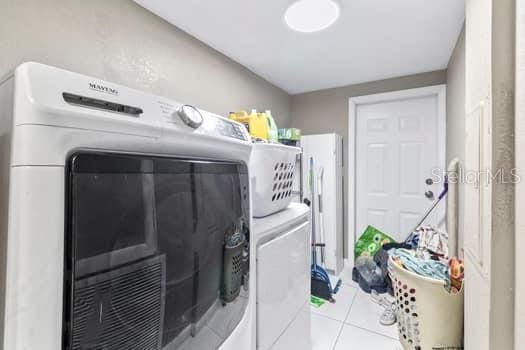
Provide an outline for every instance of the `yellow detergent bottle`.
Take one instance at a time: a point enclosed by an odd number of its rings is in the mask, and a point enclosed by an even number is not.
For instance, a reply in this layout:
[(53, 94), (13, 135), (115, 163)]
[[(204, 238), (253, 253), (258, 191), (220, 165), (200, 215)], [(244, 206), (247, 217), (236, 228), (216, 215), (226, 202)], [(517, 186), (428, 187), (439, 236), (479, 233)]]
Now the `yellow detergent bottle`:
[(253, 138), (259, 138), (264, 140), (268, 140), (268, 122), (266, 117), (263, 113), (259, 113), (255, 110), (251, 110), (253, 111), (249, 114), (245, 111), (241, 111), (229, 114), (229, 119), (239, 122), (245, 125), (248, 131)]
[(278, 129), (270, 110), (268, 110), (264, 113), (267, 119), (268, 127), (268, 141), (271, 142), (276, 143), (279, 141), (278, 138)]

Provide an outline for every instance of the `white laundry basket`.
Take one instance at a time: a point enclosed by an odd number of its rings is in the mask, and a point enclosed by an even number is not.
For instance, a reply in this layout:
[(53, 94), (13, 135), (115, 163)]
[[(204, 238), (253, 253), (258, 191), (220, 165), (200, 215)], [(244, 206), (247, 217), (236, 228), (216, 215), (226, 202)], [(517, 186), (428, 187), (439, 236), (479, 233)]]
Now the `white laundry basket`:
[(258, 143), (253, 145), (253, 148), (250, 161), (250, 167), (251, 173), (254, 178), (252, 191), (253, 205), (252, 204), (254, 217), (264, 217), (281, 210), (287, 207), (290, 203), (293, 196), (293, 183), (295, 171), (297, 155), (301, 153), (301, 148), (275, 144)]
[(398, 265), (390, 257), (389, 264), (391, 277), (396, 300), (399, 335), (399, 339), (405, 350), (463, 349), (463, 319), (464, 287), (459, 293), (453, 294), (448, 292), (443, 281), (424, 277), (406, 270)]

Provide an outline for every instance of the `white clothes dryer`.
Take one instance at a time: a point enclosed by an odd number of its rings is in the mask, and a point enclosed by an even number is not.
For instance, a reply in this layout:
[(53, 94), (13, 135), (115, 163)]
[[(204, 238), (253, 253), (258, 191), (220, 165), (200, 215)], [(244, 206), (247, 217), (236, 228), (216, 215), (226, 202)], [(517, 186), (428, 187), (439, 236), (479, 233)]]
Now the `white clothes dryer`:
[(190, 106), (90, 77), (35, 63), (26, 63), (0, 82), (0, 247), (0, 289), (5, 307), (0, 318), (4, 349), (14, 350), (33, 349), (43, 350), (108, 349), (124, 350), (171, 349), (255, 349), (255, 278), (255, 263), (255, 242), (251, 237), (251, 212), (248, 162), (251, 150), (251, 139), (242, 125)]

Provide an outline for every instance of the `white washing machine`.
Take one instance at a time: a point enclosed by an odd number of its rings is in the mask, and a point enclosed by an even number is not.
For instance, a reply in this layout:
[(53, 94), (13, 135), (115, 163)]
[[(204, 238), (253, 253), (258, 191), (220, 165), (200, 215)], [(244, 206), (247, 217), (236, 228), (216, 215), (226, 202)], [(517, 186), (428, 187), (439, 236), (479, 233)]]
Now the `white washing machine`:
[(310, 266), (311, 262), (310, 235), (310, 210), (305, 204), (291, 203), (287, 209), (263, 218), (257, 218), (253, 220), (253, 230), (254, 236), (257, 241), (257, 348), (261, 350), (296, 349), (309, 349), (310, 329), (309, 305), (310, 297)]
[(187, 105), (96, 79), (35, 63), (26, 63), (0, 82), (0, 252), (1, 334), (3, 350), (116, 349), (120, 350), (171, 349), (255, 349), (255, 278), (255, 263), (255, 240), (251, 239), (252, 228), (248, 164), (251, 151), (250, 137), (241, 125)]

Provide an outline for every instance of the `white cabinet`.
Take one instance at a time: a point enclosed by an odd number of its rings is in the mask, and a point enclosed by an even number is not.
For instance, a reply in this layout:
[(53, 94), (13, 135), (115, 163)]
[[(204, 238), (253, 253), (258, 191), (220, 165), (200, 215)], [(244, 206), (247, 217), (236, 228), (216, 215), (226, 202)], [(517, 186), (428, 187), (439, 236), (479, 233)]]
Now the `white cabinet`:
[[(321, 219), (316, 220), (317, 243), (326, 243), (324, 267), (338, 275), (344, 267), (344, 248), (343, 183), (343, 138), (337, 134), (322, 134), (320, 135), (309, 135), (301, 137), (301, 145), (303, 149), (303, 196), (311, 200), (309, 181), (309, 167), (310, 157), (314, 158), (315, 183), (318, 188), (317, 192), (322, 194), (322, 202), (320, 206), (317, 200), (315, 207), (317, 211), (322, 208)], [(322, 172), (322, 188), (319, 181), (317, 181)]]
[[(263, 350), (271, 349), (280, 336), (284, 334), (290, 325), (299, 315), (301, 310), (308, 304), (310, 297), (310, 224), (305, 216), (301, 222), (291, 226), (285, 231), (266, 242), (259, 245), (257, 249), (257, 348)], [(303, 330), (309, 337), (310, 329), (306, 324)]]

